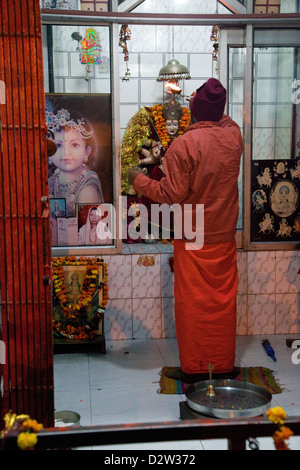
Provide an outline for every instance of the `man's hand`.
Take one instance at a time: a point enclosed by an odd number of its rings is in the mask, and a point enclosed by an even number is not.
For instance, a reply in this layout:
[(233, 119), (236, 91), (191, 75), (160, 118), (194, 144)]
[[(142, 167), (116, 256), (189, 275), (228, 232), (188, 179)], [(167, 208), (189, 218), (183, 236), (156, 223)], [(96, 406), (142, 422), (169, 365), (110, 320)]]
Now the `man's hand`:
[(137, 167), (131, 167), (128, 173), (128, 181), (129, 185), (133, 185), (134, 180), (137, 175), (139, 174), (143, 174), (143, 170), (141, 168)]

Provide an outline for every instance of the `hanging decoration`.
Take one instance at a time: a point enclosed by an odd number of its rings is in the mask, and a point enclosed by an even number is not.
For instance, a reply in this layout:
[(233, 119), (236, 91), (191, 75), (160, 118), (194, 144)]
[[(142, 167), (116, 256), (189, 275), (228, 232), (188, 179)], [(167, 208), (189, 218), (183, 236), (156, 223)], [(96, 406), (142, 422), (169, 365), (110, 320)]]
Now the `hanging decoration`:
[(128, 50), (127, 41), (131, 39), (131, 32), (128, 25), (122, 25), (120, 32), (119, 39), (119, 44), (121, 48), (122, 46), (124, 56), (124, 60), (126, 63), (126, 71), (124, 76), (121, 81), (129, 81), (130, 79), (130, 70), (128, 65), (129, 59), (129, 54)]
[(88, 28), (85, 33), (85, 37), (81, 41), (81, 53), (80, 60), (82, 64), (86, 64), (86, 80), (90, 79), (88, 74), (91, 72), (91, 65), (98, 65), (102, 63), (101, 56), (101, 52), (102, 48), (100, 44), (97, 32), (92, 28)]
[(219, 73), (218, 59), (219, 55), (219, 27), (217, 26), (213, 26), (210, 38), (210, 40), (214, 43), (213, 46), (212, 60), (216, 62), (216, 72)]
[(165, 92), (172, 96), (171, 100), (175, 101), (176, 95), (180, 95), (182, 90), (181, 86), (179, 84), (179, 80), (186, 80), (191, 79), (190, 73), (187, 67), (181, 64), (174, 56), (175, 45), (175, 41), (174, 26), (172, 26), (172, 59), (168, 61), (167, 65), (161, 68), (158, 75), (157, 80), (159, 82), (165, 82)]
[(94, 28), (88, 28), (85, 33), (84, 39), (78, 32), (73, 32), (71, 36), (73, 40), (77, 40), (78, 44), (76, 49), (79, 54), (79, 59), (82, 65), (86, 65), (86, 75), (85, 80), (88, 81), (89, 79), (89, 75), (92, 71), (91, 66), (96, 65), (100, 66), (102, 62), (101, 53), (102, 49), (98, 35)]

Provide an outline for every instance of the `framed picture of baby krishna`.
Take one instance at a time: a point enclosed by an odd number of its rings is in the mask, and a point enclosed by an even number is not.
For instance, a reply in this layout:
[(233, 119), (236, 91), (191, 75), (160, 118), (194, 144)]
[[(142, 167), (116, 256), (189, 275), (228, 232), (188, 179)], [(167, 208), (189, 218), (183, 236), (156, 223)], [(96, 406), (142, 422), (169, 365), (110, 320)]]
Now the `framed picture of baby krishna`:
[[(107, 94), (88, 95), (72, 94), (46, 94), (46, 121), (48, 133), (47, 137), (54, 140), (56, 145), (56, 153), (48, 158), (48, 182), (50, 205), (57, 208), (58, 202), (64, 200), (64, 215), (59, 217), (56, 223), (51, 223), (52, 231), (52, 246), (79, 247), (78, 231), (77, 204), (100, 205), (104, 203), (112, 203), (114, 195), (111, 116), (111, 96)], [(54, 233), (57, 225), (58, 234)]]

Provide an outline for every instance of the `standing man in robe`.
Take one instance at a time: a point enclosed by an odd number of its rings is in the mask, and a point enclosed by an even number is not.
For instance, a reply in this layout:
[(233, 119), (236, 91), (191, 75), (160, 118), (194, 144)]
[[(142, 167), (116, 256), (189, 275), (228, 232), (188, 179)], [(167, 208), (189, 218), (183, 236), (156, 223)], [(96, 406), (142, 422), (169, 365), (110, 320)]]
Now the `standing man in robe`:
[(165, 176), (159, 181), (152, 180), (145, 176), (139, 168), (132, 168), (129, 172), (129, 184), (133, 184), (135, 190), (161, 204), (180, 204), (184, 215), (185, 205), (191, 205), (193, 218), (193, 232), (197, 229), (195, 222), (197, 206), (204, 205), (204, 246), (192, 246), (192, 242), (185, 239), (175, 239), (174, 248), (174, 287), (176, 332), (179, 351), (180, 368), (168, 368), (166, 373), (168, 377), (188, 383), (208, 379), (208, 365), (213, 365), (213, 378), (234, 378), (240, 370), (234, 366), (235, 356), (236, 322), (236, 298), (238, 282), (237, 265), (237, 251), (235, 237), (239, 209), (238, 198), (238, 180), (243, 144), (240, 128), (233, 120), (224, 114), (226, 99), (226, 90), (218, 80), (211, 78), (197, 90), (190, 104), (193, 123), (185, 134), (175, 140), (166, 153), (163, 164)]

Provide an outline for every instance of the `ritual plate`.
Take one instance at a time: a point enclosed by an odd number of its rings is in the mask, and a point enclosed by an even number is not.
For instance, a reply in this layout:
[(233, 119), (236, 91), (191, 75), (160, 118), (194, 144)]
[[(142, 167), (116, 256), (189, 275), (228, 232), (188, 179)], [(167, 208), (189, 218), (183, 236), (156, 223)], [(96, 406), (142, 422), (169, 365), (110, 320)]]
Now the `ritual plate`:
[[(233, 380), (215, 379), (210, 382), (209, 380), (195, 383), (189, 386), (185, 392), (188, 406), (193, 410), (202, 414), (219, 418), (227, 418), (250, 417), (259, 416), (263, 414), (269, 409), (272, 396), (267, 390), (254, 384)], [(206, 391), (211, 383), (215, 391), (215, 396), (206, 396)]]

